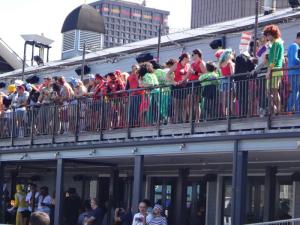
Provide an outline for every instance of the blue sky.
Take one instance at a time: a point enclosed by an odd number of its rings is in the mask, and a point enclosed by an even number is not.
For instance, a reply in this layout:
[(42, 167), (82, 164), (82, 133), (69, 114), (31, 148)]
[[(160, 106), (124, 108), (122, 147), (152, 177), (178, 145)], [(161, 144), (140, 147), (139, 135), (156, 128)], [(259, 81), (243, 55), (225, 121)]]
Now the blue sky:
[[(50, 60), (55, 60), (60, 59), (60, 54), (62, 43), (62, 37), (60, 31), (64, 20), (68, 13), (78, 6), (84, 3), (90, 3), (94, 0), (1, 0), (0, 15), (0, 38), (2, 39), (23, 58), (23, 46), (24, 42), (20, 35), (23, 34), (40, 34), (42, 33), (47, 37), (55, 41), (52, 46), (53, 47), (50, 51)], [(184, 28), (189, 28), (190, 26), (191, 0), (147, 0), (147, 6), (167, 10), (171, 12), (169, 19), (169, 25), (171, 29), (171, 32)], [(142, 0), (128, 0), (134, 2), (142, 2)]]

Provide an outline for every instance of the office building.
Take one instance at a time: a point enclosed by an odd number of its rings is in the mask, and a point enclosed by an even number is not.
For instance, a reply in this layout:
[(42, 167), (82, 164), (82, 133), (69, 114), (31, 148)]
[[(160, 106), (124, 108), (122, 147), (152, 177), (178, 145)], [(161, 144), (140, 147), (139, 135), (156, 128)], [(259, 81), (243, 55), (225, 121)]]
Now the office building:
[[(197, 28), (203, 26), (217, 23), (244, 17), (255, 15), (255, 8), (256, 0), (192, 0), (191, 28)], [(282, 0), (278, 1), (270, 0), (266, 1), (260, 0), (259, 7), (260, 14), (269, 9), (265, 5), (270, 4), (277, 9), (280, 9), (289, 7), (288, 0)]]
[(169, 12), (152, 8), (146, 7), (145, 4), (140, 4), (123, 1), (109, 0), (102, 0), (90, 4), (95, 7), (104, 18), (106, 29), (106, 33), (104, 37), (104, 48), (106, 48), (126, 44), (140, 40), (143, 40), (159, 36), (159, 27), (162, 23), (162, 35), (168, 34), (169, 30), (168, 23), (168, 18)]

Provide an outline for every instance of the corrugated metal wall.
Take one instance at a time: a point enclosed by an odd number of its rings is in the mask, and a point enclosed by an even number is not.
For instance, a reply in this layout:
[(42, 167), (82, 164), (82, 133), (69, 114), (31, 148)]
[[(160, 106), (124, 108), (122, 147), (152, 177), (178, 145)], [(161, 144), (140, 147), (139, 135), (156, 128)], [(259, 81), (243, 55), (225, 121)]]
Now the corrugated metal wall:
[[(250, 16), (255, 14), (255, 0), (192, 0), (192, 11), (191, 28), (197, 28), (202, 26), (216, 23), (244, 17)], [(288, 0), (277, 0), (276, 4), (278, 9), (285, 8), (289, 7)], [(264, 0), (260, 0), (260, 13), (263, 13)]]

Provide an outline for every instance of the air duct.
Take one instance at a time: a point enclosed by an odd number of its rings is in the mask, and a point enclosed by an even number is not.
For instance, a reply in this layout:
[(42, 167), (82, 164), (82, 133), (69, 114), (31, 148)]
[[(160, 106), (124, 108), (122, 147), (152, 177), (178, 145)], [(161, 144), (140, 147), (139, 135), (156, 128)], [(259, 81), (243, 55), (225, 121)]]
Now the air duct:
[(275, 12), (276, 8), (276, 0), (264, 0), (264, 15), (267, 15), (272, 13)]

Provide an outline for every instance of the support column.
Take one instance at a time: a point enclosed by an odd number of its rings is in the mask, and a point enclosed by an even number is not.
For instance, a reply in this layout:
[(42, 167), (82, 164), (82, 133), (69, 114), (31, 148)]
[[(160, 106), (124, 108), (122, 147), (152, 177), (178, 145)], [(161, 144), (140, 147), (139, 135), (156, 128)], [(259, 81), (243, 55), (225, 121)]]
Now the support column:
[(143, 174), (144, 160), (144, 156), (142, 155), (136, 155), (134, 161), (134, 177), (133, 186), (132, 205), (133, 213), (139, 212), (138, 211), (138, 204), (142, 197), (143, 181)]
[(109, 199), (112, 201), (118, 202), (122, 199), (120, 199), (120, 194), (118, 190), (119, 184), (118, 186), (119, 173), (118, 169), (113, 169), (111, 173), (110, 179), (109, 190)]
[(217, 208), (218, 208), (216, 204), (217, 203), (216, 198), (217, 200), (217, 181), (209, 181), (208, 183), (207, 181), (206, 198), (206, 215), (205, 220), (206, 218), (206, 223), (204, 224), (216, 224), (216, 218)]
[(246, 151), (239, 151), (239, 145), (238, 141), (235, 141), (234, 147), (233, 166), (232, 189), (232, 206), (231, 210), (232, 220), (232, 224), (244, 224), (245, 220), (246, 208), (246, 198), (247, 176), (247, 172), (248, 152)]
[(266, 168), (265, 181), (264, 208), (264, 221), (271, 221), (275, 219), (275, 212), (276, 192), (276, 179), (277, 167), (268, 167)]
[(293, 184), (293, 194), (294, 198), (293, 205), (293, 218), (299, 218), (300, 216), (300, 181), (294, 181)]
[(57, 159), (57, 163), (56, 182), (56, 202), (54, 216), (54, 225), (61, 225), (62, 223), (62, 212), (63, 194), (63, 190), (64, 172), (64, 159)]
[(179, 169), (179, 175), (177, 180), (176, 191), (175, 213), (175, 217), (176, 225), (181, 225), (185, 224), (186, 220), (185, 221), (186, 211), (186, 201), (187, 185), (187, 181), (189, 173), (189, 169)]
[(0, 223), (5, 223), (5, 199), (3, 190), (4, 184), (4, 162), (0, 162)]

